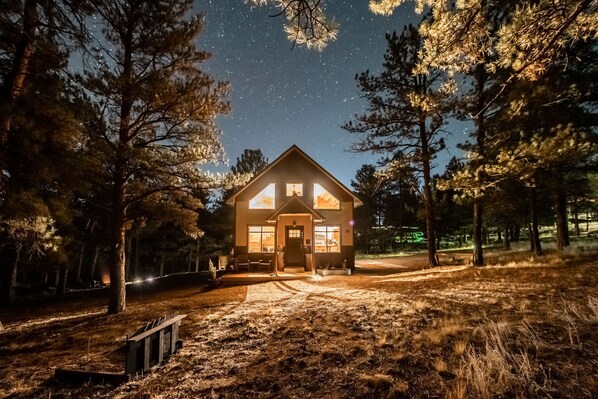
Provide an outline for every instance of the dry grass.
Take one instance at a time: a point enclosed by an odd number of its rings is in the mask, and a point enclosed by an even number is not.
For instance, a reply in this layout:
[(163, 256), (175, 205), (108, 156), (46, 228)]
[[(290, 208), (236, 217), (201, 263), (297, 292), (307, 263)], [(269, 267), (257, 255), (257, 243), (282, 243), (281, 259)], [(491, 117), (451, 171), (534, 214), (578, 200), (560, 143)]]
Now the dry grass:
[[(389, 265), (364, 267), (355, 276), (334, 276), (312, 281), (272, 282), (244, 287), (226, 287), (206, 293), (197, 288), (184, 288), (130, 298), (127, 312), (116, 316), (105, 315), (101, 306), (105, 299), (49, 303), (22, 307), (12, 312), (0, 312), (4, 328), (0, 333), (0, 397), (23, 398), (231, 398), (438, 398), (455, 399), (478, 398), (591, 398), (598, 390), (598, 337), (595, 331), (598, 318), (598, 265), (593, 254), (578, 250), (575, 254), (553, 255), (530, 261), (528, 253), (488, 253), (489, 267), (478, 269), (467, 267), (444, 267), (441, 272), (421, 271), (421, 259), (399, 258), (396, 269)], [(148, 374), (119, 387), (85, 385), (81, 387), (62, 386), (51, 379), (54, 367), (72, 366), (114, 371), (123, 370), (123, 354), (117, 351), (125, 335), (156, 316), (177, 312), (187, 314), (179, 331), (186, 345), (175, 356)]]

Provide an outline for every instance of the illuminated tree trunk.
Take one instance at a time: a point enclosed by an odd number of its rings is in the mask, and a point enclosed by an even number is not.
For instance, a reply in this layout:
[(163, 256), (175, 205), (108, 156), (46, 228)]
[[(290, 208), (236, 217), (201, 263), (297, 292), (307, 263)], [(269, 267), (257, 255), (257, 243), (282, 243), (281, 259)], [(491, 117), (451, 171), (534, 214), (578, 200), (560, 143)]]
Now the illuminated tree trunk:
[(125, 234), (124, 211), (123, 207), (124, 187), (123, 189), (124, 179), (118, 175), (122, 167), (117, 167), (116, 172), (116, 177), (113, 189), (111, 238), (110, 253), (110, 294), (108, 310), (108, 314), (117, 314), (125, 310), (126, 306), (125, 265)]

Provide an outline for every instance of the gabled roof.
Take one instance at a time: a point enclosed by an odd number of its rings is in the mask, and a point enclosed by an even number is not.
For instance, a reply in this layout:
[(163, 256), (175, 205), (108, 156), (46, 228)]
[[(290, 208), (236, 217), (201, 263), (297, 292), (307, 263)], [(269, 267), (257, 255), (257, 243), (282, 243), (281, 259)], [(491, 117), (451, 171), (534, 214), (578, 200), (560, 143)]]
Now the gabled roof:
[(230, 205), (233, 205), (237, 196), (245, 191), (255, 181), (260, 177), (272, 169), (284, 159), (293, 153), (297, 153), (332, 180), (344, 191), (354, 199), (354, 207), (362, 206), (363, 202), (350, 190), (314, 160), (304, 152), (296, 145), (293, 145), (277, 158), (260, 173), (252, 178), (250, 182), (238, 191), (225, 202)]
[(285, 214), (309, 214), (313, 216), (315, 222), (321, 222), (325, 220), (324, 217), (311, 208), (310, 208), (298, 195), (294, 194), (286, 201), (276, 210), (270, 215), (265, 220), (270, 223), (275, 222), (278, 215)]

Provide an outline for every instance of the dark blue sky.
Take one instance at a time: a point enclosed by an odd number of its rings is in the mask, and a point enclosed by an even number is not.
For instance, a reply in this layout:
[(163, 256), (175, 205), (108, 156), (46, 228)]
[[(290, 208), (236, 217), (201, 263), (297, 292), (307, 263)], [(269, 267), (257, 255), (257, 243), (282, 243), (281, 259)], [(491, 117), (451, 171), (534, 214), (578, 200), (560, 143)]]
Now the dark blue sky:
[[(386, 32), (401, 31), (405, 24), (420, 20), (412, 13), (413, 5), (409, 3), (401, 7), (390, 17), (377, 16), (368, 11), (367, 0), (329, 0), (328, 13), (334, 15), (340, 26), (339, 37), (321, 52), (297, 47), (291, 50), (292, 43), (287, 40), (283, 28), (283, 19), (268, 17), (276, 11), (270, 7), (251, 8), (239, 0), (195, 0), (195, 8), (205, 14), (206, 24), (198, 46), (211, 52), (213, 58), (203, 67), (218, 79), (230, 81), (231, 87), (230, 100), (233, 112), (217, 119), (218, 126), (223, 131), (222, 140), (228, 157), (232, 165), (245, 148), (260, 148), (270, 162), (292, 145), (296, 144), (345, 184), (349, 185), (357, 170), (363, 163), (375, 163), (380, 155), (347, 153), (355, 137), (339, 127), (365, 108), (365, 102), (360, 98), (354, 75), (365, 70), (376, 71), (381, 69), (386, 43), (384, 36)], [(463, 128), (448, 140), (449, 143), (463, 141)], [(440, 167), (434, 172), (441, 173), (450, 154), (446, 153), (439, 160)], [(457, 154), (452, 144), (449, 148), (451, 154)]]

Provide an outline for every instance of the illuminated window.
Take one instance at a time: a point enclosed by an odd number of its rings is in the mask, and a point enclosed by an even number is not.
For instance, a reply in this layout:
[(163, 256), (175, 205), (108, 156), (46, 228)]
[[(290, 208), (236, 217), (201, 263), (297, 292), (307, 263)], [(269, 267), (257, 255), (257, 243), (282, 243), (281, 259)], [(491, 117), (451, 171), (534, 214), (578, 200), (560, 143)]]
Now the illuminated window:
[(315, 247), (315, 252), (325, 253), (326, 252), (340, 252), (340, 226), (315, 226), (315, 237), (314, 241)]
[(301, 238), (301, 230), (299, 229), (289, 229), (288, 232), (288, 237), (291, 238)]
[(249, 209), (275, 209), (275, 185), (276, 184), (272, 183), (267, 186), (259, 193), (249, 201)]
[(314, 185), (314, 209), (329, 209), (336, 210), (340, 209), (340, 201), (320, 185), (316, 183)]
[(249, 226), (248, 243), (248, 253), (274, 253), (275, 226)]
[(286, 196), (291, 196), (295, 194), (299, 196), (303, 196), (303, 194), (302, 190), (303, 184), (299, 183), (287, 183), (286, 186)]

